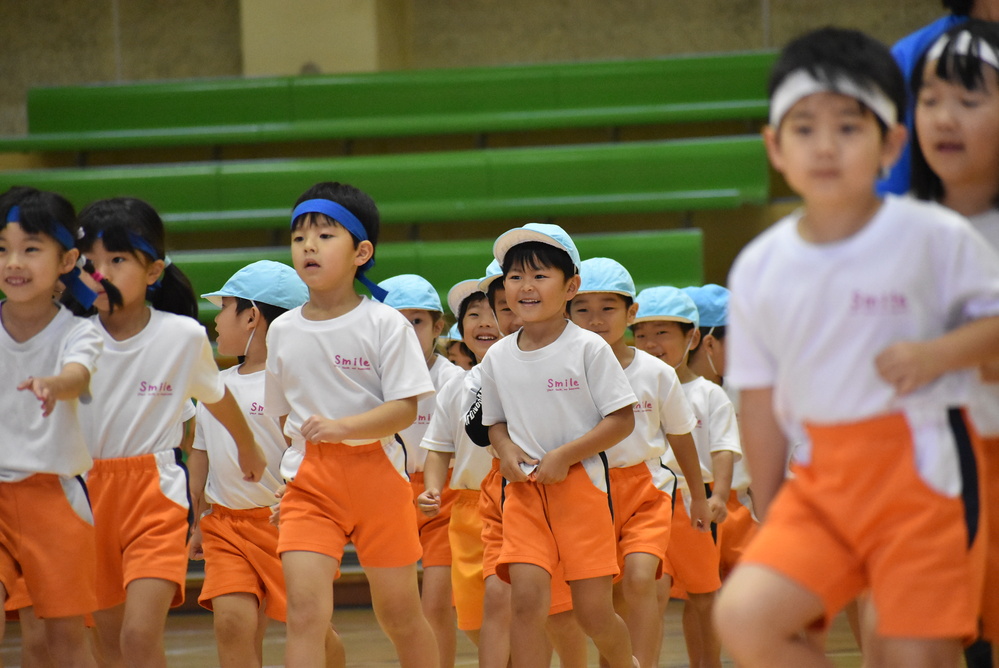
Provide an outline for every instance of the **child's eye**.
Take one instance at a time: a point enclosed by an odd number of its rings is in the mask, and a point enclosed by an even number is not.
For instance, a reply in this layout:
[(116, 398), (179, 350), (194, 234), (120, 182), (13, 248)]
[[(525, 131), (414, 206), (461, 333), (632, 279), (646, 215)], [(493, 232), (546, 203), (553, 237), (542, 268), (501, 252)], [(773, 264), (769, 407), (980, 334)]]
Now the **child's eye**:
[(853, 134), (859, 131), (859, 125), (852, 123), (845, 123), (840, 126), (840, 132), (848, 135)]
[(791, 131), (793, 134), (804, 137), (810, 135), (812, 131), (812, 127), (805, 125), (795, 125), (797, 126), (792, 126)]
[(932, 95), (921, 95), (917, 100), (917, 104), (921, 106), (927, 107), (931, 107), (937, 105), (937, 98)]
[(305, 240), (303, 235), (294, 235), (292, 238), (292, 242), (295, 243), (300, 243)]
[(334, 235), (330, 233), (320, 233), (319, 238), (322, 239), (330, 239), (334, 237)]
[(975, 108), (981, 105), (981, 99), (977, 97), (962, 97), (960, 101), (961, 105), (966, 108)]

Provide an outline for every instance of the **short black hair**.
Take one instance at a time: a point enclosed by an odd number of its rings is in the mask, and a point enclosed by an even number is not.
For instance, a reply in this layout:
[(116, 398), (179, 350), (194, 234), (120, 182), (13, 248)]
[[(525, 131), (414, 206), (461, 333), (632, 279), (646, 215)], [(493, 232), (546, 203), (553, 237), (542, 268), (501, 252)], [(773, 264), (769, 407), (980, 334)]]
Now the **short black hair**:
[[(295, 206), (312, 199), (326, 199), (342, 206), (352, 213), (361, 222), (367, 236), (373, 247), (377, 248), (380, 229), (380, 214), (374, 200), (366, 193), (357, 187), (347, 184), (329, 181), (317, 183), (304, 192), (296, 201)], [(336, 222), (322, 214), (312, 214), (331, 223)], [(309, 216), (300, 217), (300, 222), (292, 228), (300, 226)], [(360, 241), (352, 235), (355, 249), (359, 246)], [(356, 273), (358, 274), (362, 271), (359, 267)]]
[[(999, 24), (970, 18), (968, 21), (952, 28), (945, 33), (945, 37), (951, 38), (963, 32), (968, 32), (973, 38), (968, 56), (954, 50), (955, 40), (951, 39), (938, 58), (934, 73), (938, 77), (953, 84), (960, 85), (971, 91), (982, 89), (985, 85), (985, 71), (990, 70), (995, 77), (996, 70), (982, 61), (978, 53), (978, 39), (982, 40), (999, 52)], [(910, 182), (913, 193), (919, 200), (940, 201), (945, 195), (942, 181), (929, 165), (921, 148), (916, 127), (914, 123), (911, 144)], [(918, 60), (912, 74), (911, 83), (914, 98), (918, 101), (919, 92), (923, 86), (927, 52), (923, 52)], [(993, 202), (999, 207), (999, 191)], [(999, 190), (999, 175), (997, 175), (997, 190)]]
[(942, 5), (946, 8), (950, 10), (953, 15), (960, 16), (965, 16), (969, 15), (973, 7), (975, 0), (942, 0)]
[[(789, 75), (799, 70), (805, 70), (812, 76), (835, 89), (837, 80), (846, 79), (867, 90), (879, 89), (885, 93), (895, 106), (898, 119), (903, 119), (907, 101), (905, 81), (902, 73), (887, 47), (879, 41), (857, 30), (832, 27), (826, 27), (802, 35), (785, 46), (772, 70), (768, 85), (768, 95), (771, 99), (775, 92)], [(878, 122), (883, 131), (888, 130), (879, 117)]]
[(256, 306), (267, 323), (269, 325), (279, 316), (288, 311), (288, 309), (270, 304), (251, 300), (240, 297), (236, 297), (235, 313), (239, 314), (255, 306)]
[(576, 267), (569, 253), (565, 250), (543, 242), (530, 241), (515, 245), (508, 250), (504, 258), (502, 269), (505, 278), (512, 268), (518, 266), (535, 270), (551, 268), (558, 268), (567, 280), (577, 273)]

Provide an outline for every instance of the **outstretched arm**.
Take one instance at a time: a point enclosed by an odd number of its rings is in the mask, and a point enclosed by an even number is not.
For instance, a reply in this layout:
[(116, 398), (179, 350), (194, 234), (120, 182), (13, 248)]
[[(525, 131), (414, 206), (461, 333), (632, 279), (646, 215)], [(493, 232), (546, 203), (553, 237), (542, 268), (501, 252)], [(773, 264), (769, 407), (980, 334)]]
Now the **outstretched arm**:
[(17, 389), (21, 391), (29, 390), (40, 400), (43, 417), (50, 415), (54, 409), (57, 401), (76, 399), (88, 389), (91, 373), (84, 365), (74, 362), (69, 362), (63, 367), (58, 375), (43, 377), (29, 377), (18, 384)]

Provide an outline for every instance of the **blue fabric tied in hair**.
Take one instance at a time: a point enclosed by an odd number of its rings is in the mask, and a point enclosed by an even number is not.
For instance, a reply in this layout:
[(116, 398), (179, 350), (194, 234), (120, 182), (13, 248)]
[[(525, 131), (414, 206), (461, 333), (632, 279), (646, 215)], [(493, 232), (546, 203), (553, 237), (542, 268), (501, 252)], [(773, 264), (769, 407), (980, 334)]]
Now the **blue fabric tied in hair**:
[[(368, 240), (367, 233), (363, 225), (356, 216), (345, 207), (330, 200), (318, 198), (304, 201), (294, 208), (291, 218), (291, 228), (294, 229), (295, 222), (300, 216), (310, 213), (321, 213), (334, 220), (347, 230), (355, 240), (359, 242)], [(373, 257), (361, 266), (356, 279), (369, 289), (373, 297), (383, 303), (388, 292), (366, 277), (365, 273), (376, 265)]]
[[(81, 271), (79, 266), (75, 266), (70, 271), (60, 276), (60, 280), (73, 298), (85, 309), (90, 309), (98, 295), (86, 285), (80, 278)], [(70, 231), (57, 221), (52, 221), (51, 229), (47, 231), (67, 251), (75, 248), (75, 241)], [(21, 214), (19, 206), (15, 205), (8, 210), (5, 223), (21, 222)]]

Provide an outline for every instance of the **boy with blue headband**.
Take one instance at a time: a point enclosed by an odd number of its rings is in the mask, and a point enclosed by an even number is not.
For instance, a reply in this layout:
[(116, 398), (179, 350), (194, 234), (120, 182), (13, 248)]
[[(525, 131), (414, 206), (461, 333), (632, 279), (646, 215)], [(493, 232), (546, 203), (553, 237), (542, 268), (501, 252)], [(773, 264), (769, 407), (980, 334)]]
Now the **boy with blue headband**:
[[(402, 667), (438, 667), (435, 637), (422, 611), (415, 567), (421, 554), (411, 487), (406, 475), (403, 447), (394, 436), (415, 421), (419, 399), (433, 394), (434, 388), (423, 352), (409, 322), (397, 310), (358, 294), (353, 282), (371, 283), (363, 274), (373, 265), (380, 216), (374, 203), (363, 191), (345, 184), (326, 182), (313, 186), (300, 197), (292, 216), (292, 257), (295, 270), (309, 289), (309, 301), (274, 321), (267, 335), (265, 414), (285, 419), (284, 433), (304, 458), (281, 503), (279, 544), (288, 594), (287, 666), (319, 665), (323, 656), (323, 641), (333, 608), (332, 584), (348, 540), (353, 542), (371, 588), (376, 615), (396, 649)], [(387, 292), (374, 285), (371, 293), (383, 300)]]
[[(966, 401), (973, 368), (996, 357), (999, 328), (999, 259), (965, 219), (936, 205), (890, 196), (881, 201), (873, 189), (879, 172), (896, 160), (905, 138), (903, 78), (886, 47), (860, 32), (826, 27), (789, 43), (770, 75), (771, 114), (763, 135), (771, 162), (803, 200), (804, 207), (767, 230), (741, 252), (732, 269), (727, 380), (740, 391), (742, 431), (761, 528), (724, 587), (715, 614), (724, 644), (741, 666), (828, 665), (818, 630), (861, 592), (870, 592), (872, 627), (863, 649), (870, 664), (936, 667), (959, 666), (961, 642), (976, 636), (982, 556), (971, 549), (979, 530), (976, 462), (960, 406)], [(788, 443), (798, 443), (792, 477), (785, 480)]]
[(581, 263), (581, 288), (570, 304), (571, 319), (577, 325), (598, 334), (608, 343), (625, 372), (638, 401), (634, 408), (635, 430), (628, 437), (605, 452), (609, 467), (610, 494), (614, 505), (614, 518), (622, 580), (616, 587), (619, 591), (615, 598), (620, 611), (625, 611), (635, 656), (641, 665), (657, 665), (662, 632), (655, 581), (662, 576), (673, 516), (673, 498), (678, 477), (668, 468), (661, 465), (660, 458), (671, 448), (691, 489), (691, 521), (698, 531), (707, 532), (711, 523), (696, 447), (691, 432), (698, 422), (685, 396), (676, 372), (668, 365), (642, 351), (627, 345), (625, 335), (639, 308), (633, 279), (621, 264), (609, 258), (591, 258)]

